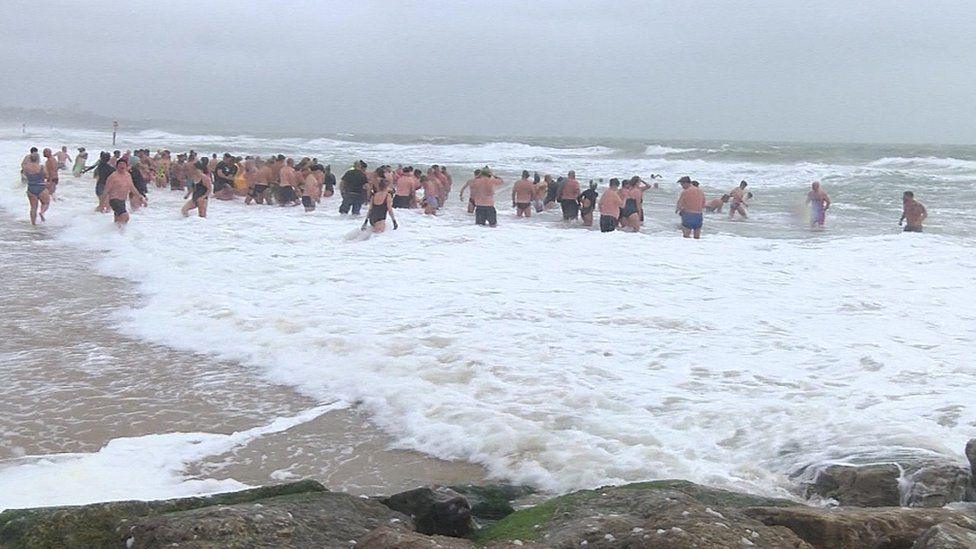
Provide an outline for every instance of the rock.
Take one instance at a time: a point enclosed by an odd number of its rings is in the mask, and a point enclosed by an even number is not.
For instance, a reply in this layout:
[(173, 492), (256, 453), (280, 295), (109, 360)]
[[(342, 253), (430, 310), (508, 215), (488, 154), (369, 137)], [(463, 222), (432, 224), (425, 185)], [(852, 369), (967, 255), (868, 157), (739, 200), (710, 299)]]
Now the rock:
[(926, 530), (916, 541), (911, 549), (976, 549), (976, 531), (959, 527), (951, 524), (944, 523), (940, 523)]
[(936, 465), (921, 468), (909, 476), (905, 505), (912, 507), (941, 507), (949, 503), (964, 500), (970, 483), (970, 473), (968, 469), (954, 465)]
[(451, 486), (450, 488), (466, 498), (471, 508), (472, 516), (487, 521), (497, 521), (514, 512), (511, 502), (535, 493), (532, 487), (500, 484), (502, 485), (465, 485)]
[(807, 486), (806, 495), (816, 494), (822, 497), (834, 499), (842, 506), (881, 507), (900, 505), (900, 491), (899, 486), (900, 468), (894, 464), (861, 466), (831, 465), (818, 472), (812, 483)]
[(527, 544), (533, 541), (542, 547), (577, 548), (645, 547), (650, 548), (721, 548), (736, 547), (799, 548), (810, 549), (810, 545), (786, 528), (768, 526), (743, 514), (743, 507), (760, 502), (775, 505), (796, 505), (789, 501), (765, 498), (712, 489), (680, 481), (662, 481), (603, 488), (597, 490), (576, 492), (548, 500), (534, 507), (517, 511), (496, 523), (475, 533), (475, 541), (488, 545), (506, 542)]
[(397, 494), (381, 500), (381, 503), (394, 510), (405, 514), (413, 518), (415, 529), (422, 534), (466, 537), (473, 529), (470, 505), (464, 497), (449, 488), (436, 486), (429, 488), (420, 488)]
[(760, 521), (767, 526), (785, 526), (811, 545), (817, 548), (846, 549), (910, 549), (917, 538), (926, 530), (937, 524), (944, 523), (969, 528), (976, 527), (976, 514), (949, 509), (880, 508), (873, 509), (852, 508), (781, 507), (777, 508), (754, 508), (746, 510), (745, 514)]
[(54, 547), (71, 549), (108, 548), (117, 549), (124, 546), (129, 526), (137, 518), (218, 505), (232, 505), (258, 501), (284, 495), (326, 491), (325, 487), (314, 481), (302, 481), (293, 483), (269, 486), (236, 492), (153, 502), (129, 501), (101, 503), (81, 506), (10, 510), (0, 513), (0, 547), (7, 549)]
[(405, 549), (475, 549), (476, 547), (471, 541), (452, 537), (440, 536), (429, 536), (401, 527), (395, 527), (384, 525), (372, 531), (365, 536), (357, 540), (355, 547), (359, 549), (386, 549), (390, 548)]
[(970, 466), (970, 473), (973, 478), (976, 479), (976, 438), (969, 440), (965, 448), (965, 454), (969, 462)]
[(326, 492), (311, 492), (266, 499), (260, 502), (225, 506), (214, 506), (174, 513), (169, 513), (137, 520), (129, 530), (130, 549), (154, 549), (166, 547), (189, 549), (214, 549), (232, 547), (277, 547), (282, 546), (328, 548), (349, 548), (352, 541), (362, 537), (379, 526), (395, 521), (409, 524), (409, 518), (374, 501), (342, 493)]

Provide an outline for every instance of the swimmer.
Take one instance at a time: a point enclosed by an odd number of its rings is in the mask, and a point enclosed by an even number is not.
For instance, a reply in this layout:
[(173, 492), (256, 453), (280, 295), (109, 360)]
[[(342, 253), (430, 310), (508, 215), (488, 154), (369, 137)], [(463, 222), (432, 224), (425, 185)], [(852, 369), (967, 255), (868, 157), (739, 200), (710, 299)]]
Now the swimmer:
[(213, 191), (213, 186), (209, 170), (209, 162), (208, 158), (204, 156), (195, 163), (188, 165), (188, 171), (191, 182), (192, 195), (185, 205), (181, 209), (181, 214), (186, 218), (191, 210), (197, 209), (199, 217), (205, 218), (207, 214), (208, 200)]
[(598, 206), (600, 214), (600, 228), (601, 232), (614, 232), (619, 222), (618, 218), (624, 205), (624, 201), (621, 197), (619, 192), (620, 182), (616, 177), (609, 181), (610, 188), (599, 197)]
[(248, 195), (245, 199), (245, 204), (248, 205), (255, 201), (258, 204), (264, 204), (268, 197), (269, 183), (273, 176), (273, 167), (275, 163), (274, 156), (266, 162), (259, 164), (255, 162), (256, 170), (253, 176), (253, 183), (250, 191)]
[(306, 213), (314, 211), (316, 207), (316, 197), (321, 194), (318, 179), (314, 171), (307, 166), (303, 166), (299, 173), (299, 175), (303, 183), (302, 188), (302, 193), (301, 202)]
[[(224, 153), (222, 160), (216, 163), (213, 173), (213, 196), (218, 199), (223, 200), (231, 200), (234, 196), (234, 179), (239, 170), (236, 162), (236, 158), (228, 153)], [(216, 161), (216, 155), (214, 155), (211, 163)], [(297, 194), (295, 198), (297, 201)]]
[(71, 158), (67, 150), (67, 146), (62, 146), (60, 151), (55, 154), (59, 169), (64, 171), (67, 167), (67, 163), (71, 161)]
[(440, 201), (442, 194), (440, 179), (434, 175), (431, 171), (428, 171), (428, 175), (421, 178), (420, 184), (424, 192), (424, 198), (422, 203), (425, 215), (435, 215), (440, 206)]
[(395, 193), (392, 204), (392, 208), (410, 208), (412, 204), (412, 200), (416, 192), (420, 187), (419, 175), (415, 176), (413, 170), (408, 168), (396, 179), (395, 186)]
[(44, 148), (43, 155), (45, 159), (44, 166), (44, 173), (46, 185), (51, 198), (54, 198), (58, 183), (58, 174), (59, 166), (50, 149)]
[(329, 197), (334, 196), (336, 184), (336, 179), (331, 170), (331, 165), (325, 165), (323, 174), (324, 178), (323, 183), (324, 187), (323, 194), (324, 197)]
[(557, 181), (553, 180), (552, 176), (548, 174), (545, 174), (543, 183), (546, 188), (546, 193), (544, 199), (544, 208), (549, 209), (554, 204), (558, 197), (559, 185), (561, 184)]
[(511, 198), (513, 208), (515, 208), (517, 217), (531, 217), (531, 211), (532, 201), (535, 189), (533, 181), (529, 179), (529, 172), (523, 169), (522, 178), (515, 182), (512, 188)]
[(903, 212), (899, 221), (899, 226), (905, 223), (903, 232), (923, 232), (923, 223), (927, 216), (927, 211), (924, 205), (919, 201), (915, 199), (913, 191), (905, 191), (903, 194)]
[(745, 206), (745, 189), (748, 185), (746, 181), (741, 181), (739, 186), (732, 189), (728, 193), (731, 198), (731, 201), (729, 213), (729, 221), (733, 220), (736, 213), (739, 213), (743, 219), (748, 219), (748, 217)]
[(498, 187), (504, 183), (501, 179), (493, 176), (489, 168), (486, 166), (481, 169), (481, 174), (471, 183), (471, 194), (475, 204), (475, 223), (478, 225), (487, 225), (491, 227), (497, 226), (497, 213), (494, 203), (494, 195)]
[(719, 198), (715, 198), (707, 202), (705, 208), (707, 212), (712, 213), (722, 213), (723, 208), (726, 203), (730, 200), (730, 194), (724, 194)]
[(566, 178), (563, 182), (559, 194), (559, 200), (564, 221), (574, 221), (578, 218), (579, 212), (579, 207), (580, 185), (576, 177), (575, 171), (570, 170)]
[(284, 166), (279, 173), (279, 186), (277, 200), (280, 206), (295, 206), (301, 202), (300, 198), (296, 190), (296, 186), (299, 182), (299, 175), (294, 166), (294, 160), (291, 158), (287, 158)]
[(811, 185), (811, 189), (807, 194), (806, 202), (810, 205), (810, 209), (811, 215), (810, 219), (811, 227), (824, 227), (826, 210), (830, 207), (831, 201), (826, 192), (821, 189), (820, 182), (815, 181)]
[(41, 221), (45, 221), (44, 214), (47, 210), (50, 204), (51, 198), (50, 193), (44, 179), (43, 169), (40, 160), (40, 156), (35, 150), (22, 161), (22, 174), (26, 177), (27, 185), (27, 195), (29, 202), (29, 216), (32, 225), (36, 225), (37, 218), (39, 217)]
[[(476, 169), (474, 172), (474, 177), (466, 182), (461, 188), (459, 194), (459, 198), (462, 202), (464, 199), (464, 191), (470, 187), (482, 174), (481, 169)], [(473, 192), (472, 190), (467, 206), (467, 211), (469, 214), (475, 212), (476, 207)]]
[(130, 197), (134, 200), (141, 200), (145, 206), (145, 199), (133, 183), (127, 159), (121, 157), (116, 164), (116, 171), (108, 178), (100, 200), (100, 211), (107, 212), (110, 207), (113, 212), (115, 224), (121, 229), (128, 222), (130, 217), (126, 209), (126, 199)]
[(390, 192), (390, 182), (385, 176), (377, 180), (375, 191), (369, 200), (370, 206), (367, 216), (367, 220), (371, 226), (373, 233), (380, 233), (385, 231), (386, 221), (388, 215), (393, 224), (394, 230), (398, 229), (398, 225), (393, 212), (392, 201), (392, 196)]
[(703, 223), (703, 212), (705, 205), (705, 198), (703, 193), (695, 182), (683, 177), (679, 182), (683, 190), (680, 195), (676, 205), (676, 212), (681, 218), (681, 229), (684, 238), (689, 238), (693, 235), (695, 239), (699, 239), (701, 235), (701, 230)]
[(85, 165), (88, 157), (88, 154), (85, 147), (80, 147), (74, 161), (74, 164), (72, 169), (72, 173), (75, 178), (79, 178), (86, 169)]
[(544, 201), (547, 190), (546, 186), (541, 184), (541, 178), (537, 171), (533, 176), (533, 182), (534, 188), (532, 202), (536, 213), (540, 213), (544, 211)]
[(577, 199), (580, 211), (581, 221), (582, 225), (589, 227), (593, 225), (593, 214), (599, 196), (596, 190), (599, 184), (591, 180), (589, 183), (589, 188), (581, 193)]

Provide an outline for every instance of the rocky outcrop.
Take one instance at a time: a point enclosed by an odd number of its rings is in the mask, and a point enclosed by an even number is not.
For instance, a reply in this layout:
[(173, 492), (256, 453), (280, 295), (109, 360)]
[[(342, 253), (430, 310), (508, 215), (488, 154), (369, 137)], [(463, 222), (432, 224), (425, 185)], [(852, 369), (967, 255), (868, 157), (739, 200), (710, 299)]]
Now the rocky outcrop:
[(926, 530), (916, 541), (911, 549), (972, 549), (976, 548), (976, 531), (959, 527), (951, 524), (941, 523)]
[(827, 549), (910, 549), (915, 542), (927, 529), (942, 523), (967, 528), (976, 527), (976, 514), (949, 509), (880, 508), (874, 509), (848, 508), (781, 507), (777, 508), (754, 508), (745, 511), (746, 515), (768, 526), (786, 527), (813, 547)]
[(130, 527), (139, 518), (220, 505), (235, 505), (260, 501), (265, 499), (288, 495), (325, 492), (325, 488), (316, 481), (302, 481), (294, 483), (270, 486), (230, 493), (152, 502), (133, 501), (111, 502), (80, 506), (42, 508), (38, 509), (10, 510), (0, 513), (0, 546), (5, 549), (44, 548), (48, 547), (89, 549), (106, 548), (116, 549), (123, 547)]
[(966, 497), (970, 484), (970, 474), (969, 469), (954, 465), (934, 465), (921, 468), (908, 476), (907, 483), (908, 488), (905, 497), (904, 505), (911, 507), (941, 507), (952, 502), (963, 501)]
[(409, 518), (374, 501), (342, 493), (326, 492), (310, 492), (266, 499), (253, 503), (214, 506), (138, 519), (129, 529), (126, 544), (131, 549), (156, 549), (177, 547), (198, 549), (244, 547), (284, 547), (349, 548), (352, 542), (380, 526), (391, 523), (409, 523)]
[(968, 501), (976, 501), (976, 438), (969, 440), (965, 448), (965, 453), (970, 465), (970, 485), (967, 498)]
[(749, 505), (794, 505), (789, 501), (764, 498), (704, 487), (681, 481), (659, 481), (577, 492), (552, 499), (533, 507), (515, 512), (504, 519), (476, 533), (475, 540), (484, 543), (498, 543), (504, 541), (519, 543), (533, 542), (543, 547), (567, 548), (571, 547), (606, 548), (614, 547), (709, 548), (746, 547), (787, 548), (810, 548), (808, 544), (786, 528), (766, 525), (745, 515), (742, 510)]
[(531, 487), (499, 484), (497, 485), (456, 485), (449, 488), (465, 497), (470, 505), (472, 516), (483, 521), (497, 521), (514, 512), (512, 504), (515, 500), (531, 495), (535, 492)]
[(436, 486), (428, 488), (420, 488), (397, 494), (379, 501), (383, 504), (393, 510), (406, 514), (412, 518), (417, 532), (425, 534), (464, 537), (471, 533), (473, 525), (470, 505), (464, 497), (449, 488)]
[(877, 507), (896, 506), (900, 505), (900, 494), (899, 481), (901, 470), (894, 464), (860, 466), (832, 465), (820, 470), (806, 490), (807, 497), (814, 495), (834, 500), (843, 506)]

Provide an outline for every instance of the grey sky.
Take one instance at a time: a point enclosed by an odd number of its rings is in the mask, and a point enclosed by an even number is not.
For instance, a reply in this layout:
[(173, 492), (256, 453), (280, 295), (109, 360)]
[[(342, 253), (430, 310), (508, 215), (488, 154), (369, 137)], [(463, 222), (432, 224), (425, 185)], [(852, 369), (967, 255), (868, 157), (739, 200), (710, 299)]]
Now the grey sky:
[(76, 106), (112, 117), (182, 119), (230, 126), (303, 131), (442, 134), (540, 135), (855, 141), (976, 143), (976, 2), (969, 0), (899, 1), (681, 0), (628, 2), (502, 0), (486, 1), (157, 2), (88, 0), (63, 3), (37, 2), (6, 8), (0, 27), (1, 104), (19, 106)]

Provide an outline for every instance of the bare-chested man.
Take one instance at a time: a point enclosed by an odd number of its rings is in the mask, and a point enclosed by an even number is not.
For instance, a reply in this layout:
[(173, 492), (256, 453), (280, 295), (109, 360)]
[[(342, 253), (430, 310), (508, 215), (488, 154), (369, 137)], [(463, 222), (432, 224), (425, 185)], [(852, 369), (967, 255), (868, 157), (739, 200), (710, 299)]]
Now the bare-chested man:
[(513, 208), (515, 208), (517, 217), (531, 217), (531, 211), (532, 201), (535, 190), (535, 186), (533, 182), (529, 177), (529, 172), (523, 169), (522, 178), (515, 182), (513, 186), (511, 195)]
[(301, 202), (306, 213), (314, 211), (317, 203), (317, 197), (321, 197), (321, 188), (318, 179), (311, 169), (307, 165), (302, 167), (299, 173), (299, 177), (302, 182), (302, 193)]
[(494, 195), (498, 186), (502, 185), (503, 181), (499, 178), (493, 176), (489, 168), (487, 166), (481, 169), (481, 174), (471, 184), (471, 194), (475, 204), (475, 221), (477, 225), (487, 225), (491, 227), (497, 226), (497, 213), (494, 203)]
[(298, 182), (298, 174), (294, 168), (294, 160), (291, 158), (287, 158), (284, 165), (280, 170), (279, 175), (279, 180), (278, 203), (283, 206), (288, 205), (292, 206), (296, 205), (301, 201), (295, 187)]
[(810, 219), (811, 227), (816, 227), (823, 228), (825, 223), (825, 218), (826, 210), (831, 206), (831, 201), (827, 193), (821, 187), (820, 182), (815, 181), (811, 185), (811, 189), (807, 194), (806, 202), (810, 205)]
[[(464, 195), (465, 190), (469, 188), (482, 174), (481, 169), (475, 169), (474, 172), (474, 177), (466, 182), (461, 188), (459, 192), (459, 199), (463, 201)], [(474, 213), (476, 208), (474, 197), (472, 192), (468, 202), (467, 209), (468, 213)]]
[(428, 175), (421, 178), (420, 184), (424, 191), (424, 197), (423, 201), (424, 211), (425, 215), (435, 215), (440, 206), (442, 193), (440, 179), (429, 170)]
[(145, 206), (145, 199), (134, 185), (130, 174), (127, 159), (120, 158), (116, 164), (116, 172), (109, 176), (100, 199), (100, 211), (107, 212), (111, 208), (114, 214), (114, 221), (120, 229), (129, 221), (129, 215), (126, 209), (126, 199), (130, 197), (136, 200), (141, 200)]
[(257, 169), (254, 175), (253, 182), (250, 193), (245, 200), (245, 204), (251, 204), (254, 200), (259, 204), (264, 204), (268, 194), (269, 183), (273, 176), (273, 171), (276, 160), (273, 156), (266, 162), (260, 163), (256, 163)]
[(695, 239), (699, 239), (701, 235), (701, 230), (703, 222), (703, 212), (705, 205), (705, 197), (698, 185), (686, 177), (678, 181), (683, 189), (676, 204), (676, 212), (681, 218), (681, 228), (684, 238), (688, 238), (693, 234)]
[(44, 172), (46, 185), (49, 193), (52, 198), (56, 195), (55, 194), (59, 179), (58, 173), (59, 167), (57, 160), (49, 148), (45, 148), (43, 154), (45, 159), (44, 166)]
[(899, 222), (900, 227), (904, 222), (904, 232), (923, 232), (923, 223), (927, 216), (927, 211), (924, 205), (914, 198), (914, 194), (911, 190), (903, 193), (903, 212)]
[(60, 151), (55, 154), (58, 164), (59, 169), (64, 170), (67, 168), (67, 163), (71, 161), (71, 158), (67, 150), (67, 146), (62, 146)]
[(624, 205), (624, 201), (619, 192), (620, 184), (618, 178), (614, 178), (609, 181), (610, 188), (602, 194), (598, 202), (598, 206), (600, 213), (600, 228), (601, 232), (611, 232), (615, 231), (618, 224), (618, 219)]
[(32, 225), (36, 225), (36, 221), (39, 215), (41, 221), (45, 221), (44, 214), (50, 205), (51, 197), (44, 177), (43, 170), (40, 160), (40, 156), (35, 149), (31, 149), (33, 150), (22, 162), (22, 175), (26, 178), (27, 188), (27, 194), (30, 209), (29, 214), (30, 220)]
[(392, 200), (392, 207), (399, 209), (411, 207), (414, 195), (420, 187), (419, 172), (421, 171), (417, 170), (417, 176), (409, 166), (396, 178), (395, 187), (395, 195)]
[(723, 208), (726, 203), (730, 200), (730, 194), (725, 194), (720, 197), (709, 200), (706, 204), (706, 211), (710, 213), (722, 213)]
[(558, 199), (560, 204), (564, 221), (574, 221), (578, 218), (579, 208), (578, 198), (581, 190), (575, 171), (570, 170), (561, 187)]
[(745, 199), (745, 190), (748, 185), (746, 181), (741, 181), (739, 186), (732, 189), (728, 193), (731, 199), (729, 215), (729, 220), (733, 220), (736, 213), (739, 213), (743, 219), (749, 219), (744, 205)]

